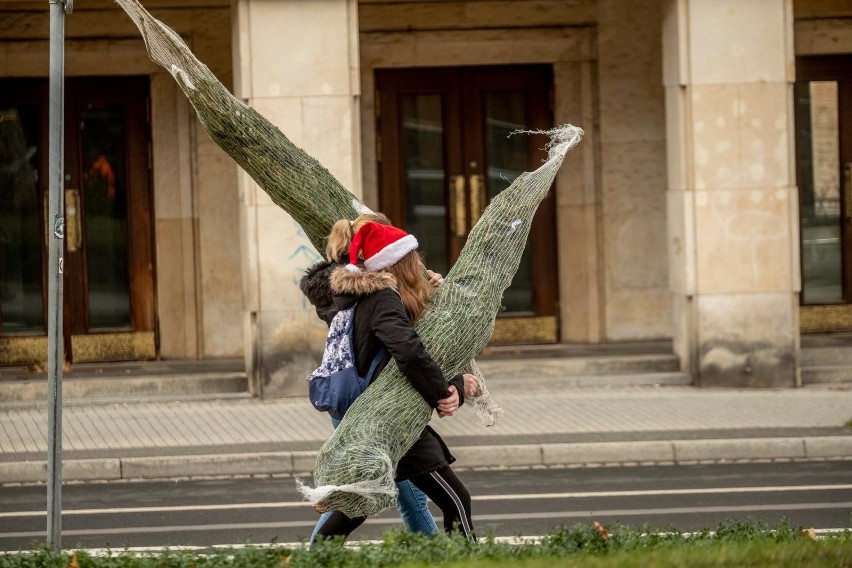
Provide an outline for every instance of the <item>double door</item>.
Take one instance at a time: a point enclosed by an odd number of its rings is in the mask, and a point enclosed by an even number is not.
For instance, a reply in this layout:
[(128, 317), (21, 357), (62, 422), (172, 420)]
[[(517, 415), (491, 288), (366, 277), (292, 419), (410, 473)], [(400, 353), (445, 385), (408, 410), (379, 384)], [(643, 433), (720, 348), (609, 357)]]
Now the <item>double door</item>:
[[(154, 278), (149, 175), (148, 78), (78, 78), (65, 81), (65, 167), (63, 179), (65, 213), (64, 254), (64, 346), (67, 359), (74, 362), (147, 358), (154, 356)], [(46, 80), (4, 79), (0, 86), (0, 267), (0, 364), (33, 364), (46, 359), (48, 221), (47, 196), (48, 85)]]
[[(549, 65), (464, 68), (426, 68), (376, 71), (377, 123), (377, 153), (379, 176), (380, 208), (392, 221), (418, 237), (428, 267), (445, 274), (456, 260), (470, 232), (491, 199), (508, 187), (521, 172), (538, 168), (546, 157), (544, 136), (516, 133), (520, 131), (543, 130), (552, 127), (551, 110), (552, 77)], [(556, 244), (555, 237), (555, 199), (552, 192), (538, 209), (519, 270), (505, 294), (491, 343), (542, 343), (558, 341)]]
[(797, 178), (799, 197), (801, 248), (801, 322), (802, 332), (852, 330), (852, 55), (797, 58), (795, 91)]

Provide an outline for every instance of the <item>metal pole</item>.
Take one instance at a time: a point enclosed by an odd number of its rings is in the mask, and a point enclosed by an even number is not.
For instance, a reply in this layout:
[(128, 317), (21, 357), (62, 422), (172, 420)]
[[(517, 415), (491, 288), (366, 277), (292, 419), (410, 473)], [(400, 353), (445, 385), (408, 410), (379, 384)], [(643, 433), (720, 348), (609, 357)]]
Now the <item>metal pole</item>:
[(50, 8), (49, 144), (48, 233), (49, 244), (48, 283), (49, 294), (48, 307), (48, 459), (47, 545), (55, 551), (61, 550), (61, 488), (62, 448), (62, 376), (64, 356), (63, 333), (63, 260), (64, 238), (64, 194), (63, 190), (64, 154), (64, 15), (71, 12), (71, 4), (61, 0), (49, 0)]

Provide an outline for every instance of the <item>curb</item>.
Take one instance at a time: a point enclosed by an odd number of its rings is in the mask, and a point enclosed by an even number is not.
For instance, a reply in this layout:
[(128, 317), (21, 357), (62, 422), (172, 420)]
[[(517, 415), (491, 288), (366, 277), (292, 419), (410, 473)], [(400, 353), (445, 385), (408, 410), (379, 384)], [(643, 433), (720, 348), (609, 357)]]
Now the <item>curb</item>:
[[(561, 466), (678, 463), (780, 459), (852, 459), (852, 436), (823, 436), (815, 437), (756, 438), (584, 443), (562, 443), (492, 446), (457, 446), (458, 459), (453, 466), (459, 469), (494, 467), (556, 467)], [(284, 451), (274, 452), (80, 459), (63, 459), (63, 481), (114, 481), (138, 479), (169, 479), (191, 477), (286, 474), (291, 475), (309, 475), (314, 468), (317, 451)], [(10, 461), (0, 463), (0, 484), (43, 483), (47, 481), (47, 461)]]

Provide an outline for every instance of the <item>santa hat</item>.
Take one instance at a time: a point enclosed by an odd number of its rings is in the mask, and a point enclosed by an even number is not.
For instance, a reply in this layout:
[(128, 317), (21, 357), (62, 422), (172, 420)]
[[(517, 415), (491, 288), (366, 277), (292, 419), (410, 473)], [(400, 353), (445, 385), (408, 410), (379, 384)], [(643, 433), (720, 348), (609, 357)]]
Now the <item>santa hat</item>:
[(370, 271), (377, 271), (391, 266), (418, 247), (418, 242), (415, 237), (396, 227), (372, 222), (368, 222), (362, 226), (354, 236), (349, 251), (349, 257), (350, 263), (345, 267), (351, 271), (358, 271), (357, 263), (359, 251), (363, 253), (366, 269)]

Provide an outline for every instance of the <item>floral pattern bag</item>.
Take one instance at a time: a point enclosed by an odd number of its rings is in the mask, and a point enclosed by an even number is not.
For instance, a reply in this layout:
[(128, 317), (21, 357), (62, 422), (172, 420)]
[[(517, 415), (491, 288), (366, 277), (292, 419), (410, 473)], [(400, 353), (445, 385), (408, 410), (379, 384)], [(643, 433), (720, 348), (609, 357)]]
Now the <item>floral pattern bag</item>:
[(372, 361), (366, 376), (359, 376), (355, 362), (353, 339), (353, 325), (356, 305), (337, 313), (331, 323), (322, 360), (320, 366), (307, 377), (309, 384), (309, 397), (312, 404), (317, 410), (330, 413), (333, 418), (340, 419), (358, 396), (366, 389), (375, 373), (376, 368), (386, 352), (386, 348), (382, 348)]

